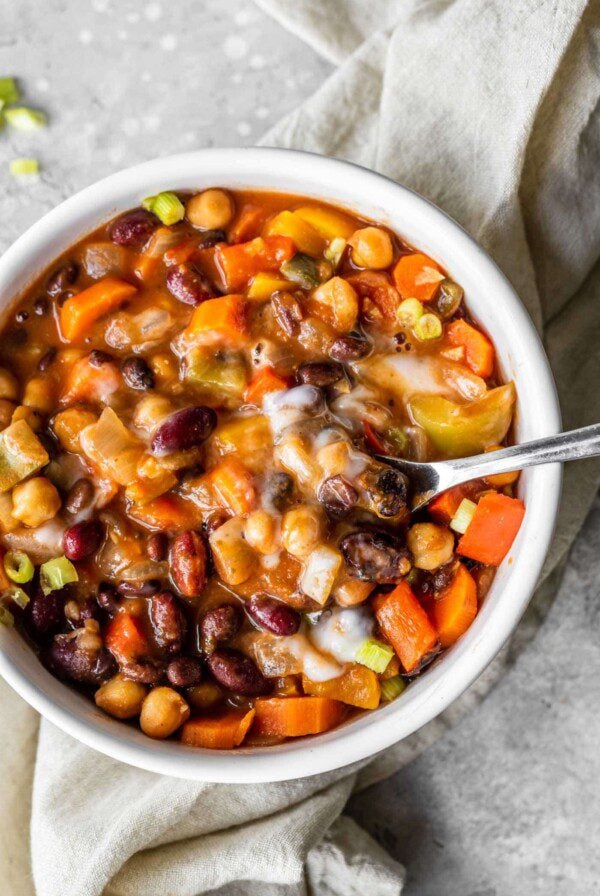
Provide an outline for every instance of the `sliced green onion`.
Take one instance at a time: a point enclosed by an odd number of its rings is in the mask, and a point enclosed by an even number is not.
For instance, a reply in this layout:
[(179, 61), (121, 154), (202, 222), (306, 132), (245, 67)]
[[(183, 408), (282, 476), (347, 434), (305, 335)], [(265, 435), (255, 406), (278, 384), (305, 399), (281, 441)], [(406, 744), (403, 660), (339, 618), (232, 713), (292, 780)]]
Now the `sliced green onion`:
[(386, 440), (390, 442), (395, 454), (402, 455), (406, 453), (409, 446), (409, 438), (401, 427), (389, 427), (385, 434)]
[(425, 313), (416, 322), (414, 326), (414, 335), (421, 341), (426, 341), (439, 338), (442, 334), (442, 324), (439, 318), (434, 313)]
[(346, 240), (341, 237), (335, 237), (330, 243), (324, 252), (324, 256), (333, 266), (335, 270), (340, 262), (343, 253), (347, 244)]
[(73, 564), (64, 556), (62, 556), (48, 561), (40, 566), (40, 585), (45, 596), (54, 590), (58, 590), (70, 583), (78, 581), (78, 574)]
[(365, 640), (355, 655), (355, 661), (367, 667), (375, 672), (380, 673), (384, 672), (393, 656), (394, 652), (390, 646), (373, 638)]
[(0, 108), (4, 105), (15, 103), (20, 99), (20, 92), (14, 77), (0, 77)]
[(169, 191), (165, 191), (153, 196), (145, 198), (142, 202), (142, 205), (145, 209), (154, 213), (165, 226), (170, 226), (182, 220), (185, 214), (185, 207), (175, 193)]
[(381, 696), (384, 701), (390, 702), (397, 698), (404, 690), (406, 686), (406, 684), (402, 677), (398, 675), (380, 682), (381, 692)]
[(30, 600), (29, 595), (21, 588), (15, 585), (16, 586), (11, 587), (4, 592), (4, 595), (9, 598), (22, 609), (25, 609)]
[(37, 159), (33, 158), (18, 158), (11, 161), (9, 165), (9, 169), (12, 176), (27, 176), (39, 173), (39, 163)]
[(1, 624), (7, 627), (11, 627), (14, 626), (14, 618), (11, 612), (4, 606), (0, 604), (0, 624)]
[(405, 580), (411, 587), (418, 581), (419, 577), (419, 572), (415, 566), (410, 571), (405, 578)]
[(283, 263), (280, 269), (282, 274), (289, 280), (297, 284), (304, 289), (310, 289), (318, 286), (321, 281), (318, 269), (317, 264), (313, 258), (303, 253), (298, 253), (289, 260)]
[(477, 506), (473, 501), (465, 498), (461, 502), (457, 509), (457, 510), (450, 523), (450, 528), (459, 533), (464, 534), (471, 522)]
[(14, 107), (6, 109), (3, 113), (5, 119), (10, 126), (17, 130), (25, 132), (29, 132), (37, 130), (45, 126), (47, 122), (46, 116), (43, 112), (26, 107)]
[(424, 314), (424, 308), (422, 303), (415, 298), (407, 298), (401, 302), (397, 309), (397, 319), (400, 326), (413, 328), (417, 322)]
[(33, 577), (35, 569), (33, 563), (25, 552), (19, 551), (10, 551), (5, 554), (3, 562), (5, 571), (9, 579), (15, 583), (22, 584), (29, 582)]

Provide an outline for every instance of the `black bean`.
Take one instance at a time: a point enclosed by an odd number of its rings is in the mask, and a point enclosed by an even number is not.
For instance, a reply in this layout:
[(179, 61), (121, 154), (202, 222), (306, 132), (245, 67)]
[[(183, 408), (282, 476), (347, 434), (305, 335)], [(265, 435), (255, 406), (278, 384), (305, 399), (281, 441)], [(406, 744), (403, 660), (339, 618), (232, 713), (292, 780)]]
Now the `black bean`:
[(44, 316), (48, 312), (49, 306), (47, 299), (43, 297), (38, 297), (35, 301), (33, 306), (35, 314), (39, 316)]
[(65, 590), (54, 590), (45, 596), (40, 589), (33, 595), (25, 611), (25, 617), (31, 626), (35, 635), (44, 635), (57, 630), (64, 623), (64, 608), (66, 600)]
[(55, 297), (59, 295), (76, 282), (79, 271), (78, 267), (73, 261), (69, 261), (54, 271), (48, 280), (46, 288), (48, 295)]
[(207, 664), (212, 675), (221, 686), (235, 693), (245, 696), (259, 696), (267, 694), (272, 690), (272, 683), (264, 677), (253, 660), (239, 651), (226, 648), (219, 648), (208, 657)]
[(215, 296), (215, 290), (207, 277), (186, 263), (169, 267), (166, 277), (166, 284), (170, 293), (182, 303), (195, 306), (206, 300)]
[(57, 349), (54, 347), (52, 347), (46, 351), (46, 352), (40, 359), (38, 363), (38, 370), (41, 372), (45, 372), (51, 365), (55, 359), (57, 354)]
[(365, 530), (351, 533), (342, 538), (339, 545), (351, 575), (364, 581), (373, 582), (380, 584), (392, 584), (401, 580), (410, 570), (409, 552), (402, 538), (384, 530)]
[(122, 372), (124, 380), (129, 387), (136, 390), (148, 390), (154, 388), (155, 382), (154, 374), (144, 359), (140, 357), (130, 357), (125, 359), (122, 365)]
[(94, 487), (91, 481), (86, 478), (79, 478), (68, 491), (65, 501), (65, 509), (72, 514), (77, 514), (94, 500)]
[(217, 423), (217, 417), (214, 409), (204, 406), (197, 406), (183, 409), (174, 413), (160, 426), (153, 439), (152, 446), (155, 455), (163, 456), (172, 452), (191, 448), (202, 444), (215, 428)]
[(107, 353), (101, 350), (95, 349), (89, 353), (88, 361), (91, 366), (95, 368), (100, 368), (105, 364), (113, 360), (111, 356)]
[(119, 594), (113, 585), (103, 581), (98, 587), (96, 598), (97, 602), (101, 609), (105, 611), (111, 617), (117, 613), (119, 606)]
[(158, 219), (148, 211), (141, 209), (136, 209), (118, 218), (110, 227), (109, 234), (111, 240), (120, 245), (140, 249), (159, 224)]
[(301, 365), (297, 371), (297, 376), (298, 382), (309, 384), (322, 388), (333, 384), (339, 381), (344, 375), (344, 370), (341, 364), (333, 362), (309, 362)]
[(337, 338), (330, 348), (329, 353), (334, 360), (341, 362), (345, 362), (354, 360), (358, 360), (366, 356), (370, 350), (370, 345), (367, 340), (360, 338), (345, 335)]
[(408, 509), (408, 497), (409, 481), (407, 476), (401, 472), (390, 467), (371, 476), (365, 477), (367, 484), (367, 490), (375, 505), (377, 513), (382, 517), (393, 517)]
[(222, 230), (217, 229), (215, 230), (209, 230), (202, 232), (199, 236), (198, 249), (202, 249), (209, 248), (221, 242), (226, 242), (227, 238), (226, 233)]
[(294, 485), (294, 480), (290, 475), (282, 471), (275, 471), (269, 475), (266, 481), (264, 489), (264, 493), (266, 501), (271, 503), (276, 510), (284, 510), (290, 501), (293, 493)]
[(345, 478), (340, 475), (336, 475), (324, 481), (320, 486), (318, 490), (317, 497), (319, 501), (325, 508), (329, 514), (335, 518), (340, 518), (347, 514), (356, 504), (358, 500), (358, 494), (356, 490)]

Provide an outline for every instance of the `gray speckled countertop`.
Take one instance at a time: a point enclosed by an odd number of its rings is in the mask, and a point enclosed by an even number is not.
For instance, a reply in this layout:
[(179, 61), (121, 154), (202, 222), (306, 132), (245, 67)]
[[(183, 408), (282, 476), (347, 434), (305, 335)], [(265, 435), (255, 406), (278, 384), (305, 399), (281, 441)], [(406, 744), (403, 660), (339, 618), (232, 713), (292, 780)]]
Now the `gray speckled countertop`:
[[(74, 191), (115, 170), (152, 157), (203, 146), (255, 144), (267, 128), (314, 91), (331, 72), (331, 66), (249, 3), (233, 0), (46, 0), (42, 9), (38, 0), (0, 0), (0, 74), (19, 74), (29, 104), (43, 107), (51, 117), (49, 129), (29, 136), (0, 131), (0, 251), (32, 222)], [(408, 868), (407, 896), (584, 896), (600, 892), (598, 781), (600, 777), (600, 597), (600, 506), (597, 502), (573, 551), (561, 590), (536, 639), (516, 660), (509, 673), (477, 710), (397, 775), (353, 798), (348, 811)], [(18, 181), (8, 175), (8, 160), (21, 155), (37, 155), (44, 169), (40, 179)]]

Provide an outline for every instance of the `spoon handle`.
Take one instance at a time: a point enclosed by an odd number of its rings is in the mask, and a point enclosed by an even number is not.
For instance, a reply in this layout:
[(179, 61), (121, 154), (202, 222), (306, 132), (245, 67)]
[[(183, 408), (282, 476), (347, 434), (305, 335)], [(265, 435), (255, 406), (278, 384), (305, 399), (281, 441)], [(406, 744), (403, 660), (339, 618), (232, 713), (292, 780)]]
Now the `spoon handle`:
[(453, 484), (459, 484), (464, 481), (544, 463), (561, 462), (600, 455), (600, 423), (572, 431), (548, 436), (541, 439), (512, 446), (485, 454), (444, 462), (451, 467)]

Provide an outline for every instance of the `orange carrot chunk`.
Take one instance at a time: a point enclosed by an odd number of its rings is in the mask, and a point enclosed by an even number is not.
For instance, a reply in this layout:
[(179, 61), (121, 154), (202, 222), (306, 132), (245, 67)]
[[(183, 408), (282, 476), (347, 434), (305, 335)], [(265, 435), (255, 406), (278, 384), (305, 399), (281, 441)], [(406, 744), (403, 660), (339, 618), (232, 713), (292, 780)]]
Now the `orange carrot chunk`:
[(63, 337), (70, 342), (87, 333), (88, 329), (100, 318), (119, 307), (124, 301), (132, 296), (137, 292), (137, 288), (126, 281), (111, 277), (106, 277), (79, 293), (66, 300), (60, 310), (60, 326)]
[(404, 669), (408, 673), (417, 670), (426, 657), (438, 647), (438, 635), (426, 613), (411, 589), (407, 582), (403, 581), (391, 592), (374, 599), (373, 604), (380, 628), (394, 649)]
[(433, 604), (432, 614), (438, 633), (440, 642), (443, 647), (448, 647), (455, 643), (462, 634), (469, 628), (477, 613), (477, 589), (475, 581), (464, 565), (460, 563), (453, 579), (447, 587), (443, 589)]
[(483, 496), (478, 503), (472, 519), (466, 531), (459, 541), (457, 549), (458, 553), (487, 565), (498, 566), (508, 553), (521, 525), (525, 512), (525, 505), (521, 500), (497, 493), (490, 493)]
[(474, 481), (454, 487), (442, 493), (432, 500), (428, 506), (429, 513), (437, 522), (444, 523), (449, 523), (455, 515), (461, 503), (464, 498), (473, 499), (474, 494), (477, 489), (481, 490), (481, 485)]
[(180, 737), (182, 743), (199, 748), (227, 750), (239, 746), (243, 741), (253, 721), (255, 714), (255, 710), (233, 710), (222, 715), (193, 718), (186, 722), (182, 727)]
[(229, 242), (233, 244), (248, 241), (259, 234), (268, 213), (264, 207), (248, 204), (243, 206), (238, 216), (235, 220), (229, 231)]
[(133, 504), (129, 506), (128, 513), (132, 518), (148, 528), (172, 534), (202, 525), (202, 513), (192, 502), (185, 500), (178, 495), (170, 493), (162, 495), (143, 505)]
[(247, 330), (247, 304), (243, 296), (234, 294), (206, 300), (196, 307), (191, 320), (185, 332), (186, 336), (200, 337), (200, 341), (208, 344), (221, 341), (235, 344), (241, 342), (245, 338)]
[(235, 516), (244, 516), (251, 512), (256, 503), (256, 492), (253, 476), (243, 463), (234, 457), (227, 457), (216, 466), (210, 473), (210, 479), (216, 496), (221, 504)]
[(465, 348), (465, 358), (467, 366), (477, 375), (486, 378), (492, 376), (494, 364), (494, 349), (492, 344), (486, 336), (463, 319), (459, 319), (449, 324), (446, 331), (448, 339), (453, 346), (459, 346)]
[(149, 643), (143, 631), (142, 625), (139, 619), (130, 614), (126, 613), (114, 617), (109, 623), (106, 631), (105, 640), (106, 646), (120, 664), (131, 662), (145, 655), (149, 649)]
[(380, 700), (380, 686), (378, 676), (369, 668), (353, 663), (343, 674), (335, 678), (322, 681), (313, 681), (303, 674), (302, 684), (305, 694), (323, 697), (328, 697), (359, 708), (370, 709), (378, 708)]
[(272, 235), (274, 236), (258, 237), (248, 242), (231, 245), (222, 244), (217, 247), (215, 253), (217, 264), (222, 274), (227, 289), (231, 291), (242, 289), (246, 286), (250, 278), (262, 271), (278, 271), (282, 264), (293, 256), (296, 250), (293, 241), (287, 236)]
[(266, 394), (270, 392), (288, 389), (290, 385), (290, 379), (286, 377), (282, 377), (277, 374), (273, 367), (268, 366), (261, 369), (246, 389), (244, 397), (245, 402), (260, 407)]
[(393, 273), (394, 282), (402, 298), (415, 298), (424, 303), (431, 301), (437, 292), (440, 282), (445, 278), (440, 266), (432, 259), (421, 253), (414, 253), (401, 257), (394, 268)]
[(321, 733), (335, 727), (343, 718), (346, 711), (343, 702), (326, 697), (314, 696), (304, 696), (300, 697), (288, 697), (258, 698), (255, 704), (256, 713), (253, 726), (253, 734), (292, 737)]
[(385, 319), (395, 320), (396, 312), (401, 300), (398, 290), (391, 283), (388, 275), (380, 271), (365, 270), (346, 278), (361, 298), (368, 298), (379, 310)]

